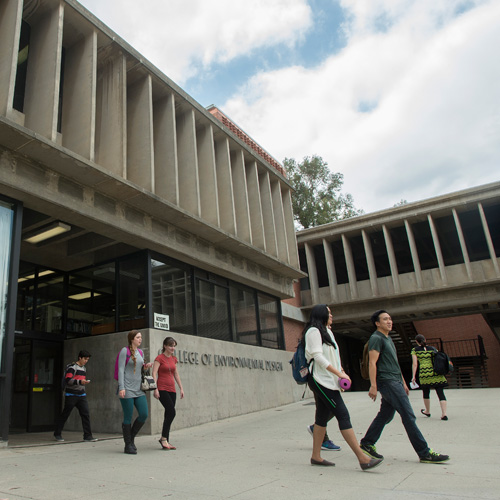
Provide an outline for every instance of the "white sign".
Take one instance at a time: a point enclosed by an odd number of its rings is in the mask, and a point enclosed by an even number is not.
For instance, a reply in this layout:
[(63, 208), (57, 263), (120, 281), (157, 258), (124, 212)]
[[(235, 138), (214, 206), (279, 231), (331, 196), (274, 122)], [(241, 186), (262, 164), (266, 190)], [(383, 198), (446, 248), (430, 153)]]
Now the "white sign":
[(159, 329), (165, 330), (169, 330), (170, 329), (169, 320), (169, 315), (154, 313), (154, 328)]

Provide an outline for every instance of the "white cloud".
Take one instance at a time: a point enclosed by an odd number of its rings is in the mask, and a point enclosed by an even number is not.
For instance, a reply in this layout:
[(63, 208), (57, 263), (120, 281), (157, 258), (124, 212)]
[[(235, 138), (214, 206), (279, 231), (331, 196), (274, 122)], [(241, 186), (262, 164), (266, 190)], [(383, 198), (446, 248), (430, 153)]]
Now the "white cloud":
[[(500, 155), (500, 61), (496, 54), (500, 41), (500, 1), (471, 2), (444, 0), (343, 0), (342, 5), (349, 10), (348, 45), (338, 54), (331, 57), (320, 66), (312, 69), (293, 67), (257, 75), (221, 108), (279, 160), (286, 156), (298, 159), (311, 154), (321, 155), (334, 170), (345, 174), (345, 191), (353, 194), (356, 205), (370, 211), (391, 206), (402, 198), (413, 201), (496, 180)], [(457, 15), (466, 4), (474, 8)]]
[(80, 0), (82, 4), (149, 60), (175, 81), (181, 84), (198, 72), (206, 70), (212, 63), (225, 62), (259, 49), (277, 44), (294, 45), (311, 26), (312, 19), (311, 12), (306, 0), (212, 0), (148, 0), (140, 2), (133, 0)]

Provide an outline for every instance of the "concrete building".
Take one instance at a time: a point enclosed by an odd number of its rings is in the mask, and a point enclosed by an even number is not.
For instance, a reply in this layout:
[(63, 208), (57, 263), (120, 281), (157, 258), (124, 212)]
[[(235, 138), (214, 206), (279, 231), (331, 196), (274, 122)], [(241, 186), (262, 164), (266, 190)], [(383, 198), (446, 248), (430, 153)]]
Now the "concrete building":
[(356, 379), (355, 388), (364, 388), (367, 384), (359, 378), (359, 364), (362, 348), (373, 328), (368, 318), (376, 309), (388, 309), (395, 322), (393, 335), (405, 376), (410, 376), (410, 351), (415, 334), (422, 333), (435, 346), (448, 352), (455, 364), (455, 371), (449, 383), (457, 387), (500, 386), (500, 183), (493, 183), (301, 231), (297, 235), (301, 268), (309, 277), (301, 279), (295, 299), (287, 300), (283, 308), (288, 346), (293, 346), (312, 304), (329, 303), (334, 315), (334, 327), (343, 345), (344, 362)]
[[(94, 431), (119, 431), (122, 414), (112, 378), (115, 357), (130, 329), (142, 329), (146, 358), (154, 359), (166, 334), (176, 336), (186, 397), (178, 406), (178, 425), (191, 425), (294, 401), (300, 393), (290, 380), (282, 326), (280, 300), (293, 296), (293, 282), (305, 275), (300, 271), (291, 203), (291, 188), (283, 174), (244, 140), (212, 115), (74, 0), (1, 0), (0, 5), (0, 247), (1, 265), (0, 437), (6, 442), (10, 432), (50, 430), (61, 405), (60, 381), (63, 368), (83, 348), (93, 353), (87, 370), (92, 381), (88, 391)], [(146, 432), (159, 433), (163, 409), (152, 400)], [(68, 426), (80, 426), (76, 418)]]

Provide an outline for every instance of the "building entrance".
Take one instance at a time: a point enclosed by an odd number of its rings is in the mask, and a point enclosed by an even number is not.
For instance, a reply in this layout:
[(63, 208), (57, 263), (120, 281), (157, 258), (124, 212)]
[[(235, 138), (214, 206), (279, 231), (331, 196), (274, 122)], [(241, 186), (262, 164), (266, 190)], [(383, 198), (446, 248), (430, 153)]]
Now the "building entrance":
[(10, 426), (9, 433), (24, 432), (39, 432), (53, 430), (55, 419), (61, 409), (62, 343), (35, 339), (28, 339), (16, 337), (15, 342), (14, 362)]

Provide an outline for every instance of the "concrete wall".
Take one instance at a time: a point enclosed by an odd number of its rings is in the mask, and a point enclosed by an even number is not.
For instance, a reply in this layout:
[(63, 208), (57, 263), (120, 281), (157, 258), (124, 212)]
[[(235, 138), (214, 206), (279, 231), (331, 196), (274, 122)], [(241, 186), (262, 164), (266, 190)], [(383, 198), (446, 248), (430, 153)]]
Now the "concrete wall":
[[(142, 347), (147, 361), (152, 361), (158, 353), (166, 336), (173, 336), (178, 342), (176, 354), (179, 360), (178, 368), (186, 398), (180, 400), (179, 393), (176, 405), (177, 414), (172, 429), (178, 429), (287, 404), (299, 400), (303, 392), (303, 386), (298, 386), (293, 380), (289, 363), (291, 356), (290, 352), (251, 346), (152, 329), (144, 329)], [(87, 376), (91, 380), (87, 392), (91, 415), (92, 428), (94, 432), (121, 433), (122, 411), (116, 392), (117, 384), (113, 377), (116, 357), (120, 349), (126, 345), (127, 332), (65, 341), (64, 364), (76, 358), (79, 350), (86, 348), (92, 355), (87, 367)], [(151, 415), (142, 431), (151, 434), (160, 434), (163, 420), (163, 406), (148, 392), (147, 397)], [(81, 423), (76, 410), (65, 426), (65, 430), (81, 430)], [(240, 365), (242, 360), (252, 362), (252, 368)]]

